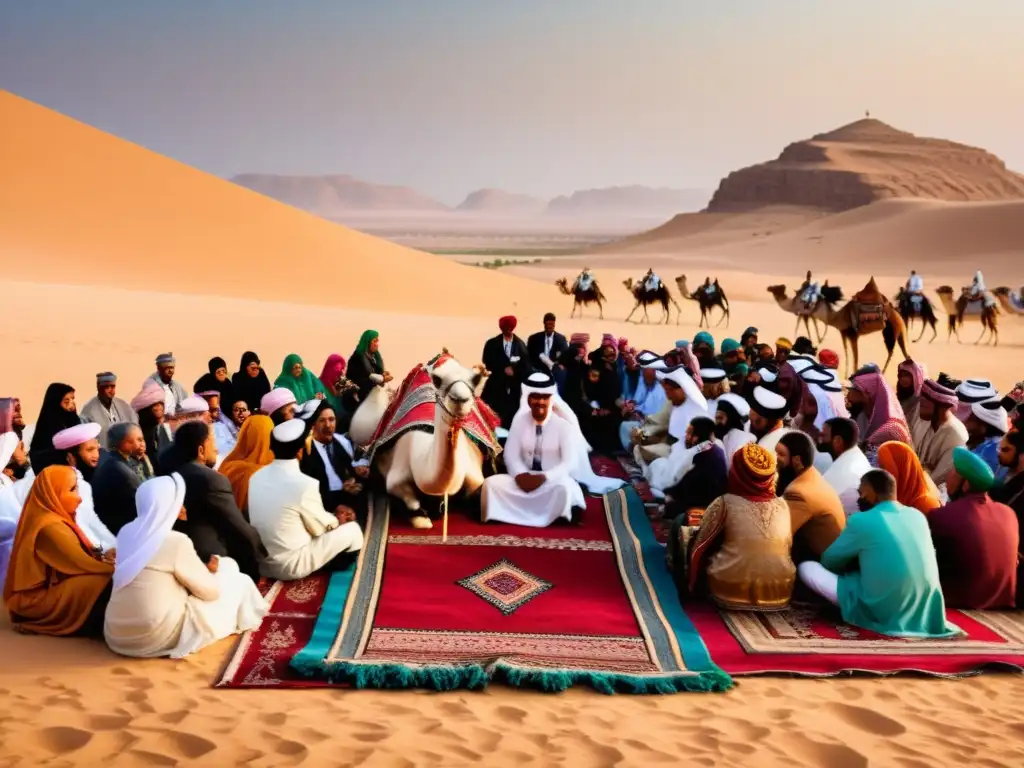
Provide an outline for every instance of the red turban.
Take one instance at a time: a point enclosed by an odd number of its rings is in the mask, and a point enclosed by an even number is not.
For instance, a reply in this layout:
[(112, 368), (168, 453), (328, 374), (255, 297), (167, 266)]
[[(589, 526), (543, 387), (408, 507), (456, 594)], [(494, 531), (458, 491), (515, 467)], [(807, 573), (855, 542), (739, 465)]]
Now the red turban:
[(822, 349), (818, 354), (819, 361), (827, 368), (838, 369), (839, 363), (839, 356), (835, 351), (828, 349)]
[(499, 328), (503, 334), (509, 334), (513, 332), (517, 325), (517, 319), (512, 315), (501, 317), (498, 322)]
[(749, 443), (737, 450), (734, 455), (727, 482), (727, 492), (755, 502), (764, 502), (775, 498), (776, 461), (774, 453), (754, 443)]

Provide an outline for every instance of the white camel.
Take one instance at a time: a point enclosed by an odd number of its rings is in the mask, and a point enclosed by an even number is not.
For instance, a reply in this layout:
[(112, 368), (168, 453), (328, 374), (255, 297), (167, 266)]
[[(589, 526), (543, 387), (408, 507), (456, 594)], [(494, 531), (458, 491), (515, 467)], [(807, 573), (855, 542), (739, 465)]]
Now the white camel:
[[(484, 376), (483, 368), (468, 369), (446, 354), (433, 369), (428, 368), (435, 392), (433, 431), (411, 430), (400, 436), (382, 452), (378, 451), (374, 457), (375, 465), (384, 477), (387, 492), (402, 500), (410, 512), (412, 527), (424, 529), (433, 527), (432, 520), (420, 513), (421, 505), (416, 490), (430, 496), (450, 496), (462, 490), (472, 493), (483, 485), (483, 455), (480, 449), (463, 431), (461, 422), (471, 414), (476, 404), (476, 391)], [(361, 429), (372, 420), (375, 411), (377, 427), (388, 403), (386, 397), (365, 400), (353, 417), (353, 427), (358, 416)]]
[(367, 395), (365, 400), (358, 406), (350, 421), (349, 436), (353, 444), (362, 447), (368, 446), (389, 403), (392, 392), (384, 386), (384, 380), (382, 375), (373, 372), (369, 378), (375, 385)]

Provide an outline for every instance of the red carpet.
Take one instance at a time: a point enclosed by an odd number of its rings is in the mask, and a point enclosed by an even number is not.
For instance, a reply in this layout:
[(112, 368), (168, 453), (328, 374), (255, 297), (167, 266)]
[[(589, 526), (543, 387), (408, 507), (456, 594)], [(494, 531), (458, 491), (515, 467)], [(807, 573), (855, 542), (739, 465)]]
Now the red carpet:
[(228, 687), (335, 685), (382, 688), (479, 689), (492, 681), (555, 692), (582, 683), (606, 693), (665, 693), (725, 690), (732, 681), (711, 662), (703, 643), (679, 605), (670, 576), (663, 567), (664, 550), (654, 539), (641, 504), (629, 489), (590, 499), (581, 525), (558, 524), (542, 529), (482, 523), (462, 513), (452, 513), (447, 542), (441, 543), (440, 526), (428, 531), (413, 530), (403, 509), (392, 516), (386, 500), (378, 496), (369, 515), (364, 549), (354, 569), (272, 588), (273, 610), (259, 629), (242, 637), (217, 685)]
[(785, 673), (806, 676), (829, 676), (847, 672), (886, 674), (898, 672), (917, 672), (938, 676), (961, 676), (1000, 666), (1024, 670), (1024, 613), (1017, 611), (966, 612), (949, 610), (948, 619), (965, 632), (966, 637), (937, 640), (910, 640), (890, 638), (844, 624), (836, 611), (816, 605), (797, 605), (782, 613), (762, 613), (720, 612), (709, 604), (687, 603), (686, 610), (707, 646), (715, 663), (733, 676), (769, 673)]
[(297, 673), (289, 666), (292, 658), (309, 641), (327, 591), (330, 574), (315, 574), (309, 578), (289, 583), (275, 582), (270, 586), (267, 595), (271, 602), (271, 610), (258, 629), (244, 634), (230, 655), (216, 685), (224, 687), (249, 688), (273, 686), (294, 688), (303, 687), (318, 687), (318, 683), (310, 681)]

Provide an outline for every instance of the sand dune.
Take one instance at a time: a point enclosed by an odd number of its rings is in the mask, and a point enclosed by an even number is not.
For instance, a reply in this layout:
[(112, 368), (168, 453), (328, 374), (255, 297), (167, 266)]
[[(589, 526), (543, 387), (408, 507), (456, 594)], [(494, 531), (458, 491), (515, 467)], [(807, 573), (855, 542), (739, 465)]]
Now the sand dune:
[(967, 282), (975, 269), (984, 269), (989, 285), (1003, 282), (1017, 287), (1024, 279), (1021, 257), (1024, 253), (1024, 201), (957, 203), (917, 200), (885, 200), (838, 214), (822, 216), (804, 210), (784, 209), (734, 214), (703, 213), (677, 217), (658, 229), (600, 248), (602, 254), (676, 255), (735, 269), (766, 272), (800, 272), (811, 267), (819, 272), (856, 263), (857, 270), (902, 277), (914, 268), (926, 275), (958, 275)]
[[(22, 280), (35, 280), (364, 307), (396, 306), (413, 313), (442, 305), (446, 314), (499, 313), (516, 308), (542, 311), (555, 289), (501, 274), (477, 270), (355, 232), (171, 160), (5, 92), (0, 92), (0, 250)], [(366, 289), (372, 281), (379, 281), (379, 288)]]

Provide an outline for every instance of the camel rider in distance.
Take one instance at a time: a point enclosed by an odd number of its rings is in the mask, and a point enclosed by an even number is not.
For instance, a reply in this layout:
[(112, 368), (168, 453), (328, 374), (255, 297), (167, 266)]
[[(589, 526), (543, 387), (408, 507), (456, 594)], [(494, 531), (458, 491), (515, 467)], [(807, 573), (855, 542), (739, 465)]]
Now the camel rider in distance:
[(911, 305), (915, 312), (919, 312), (922, 304), (924, 291), (923, 280), (913, 269), (905, 285), (905, 292)]
[(642, 279), (643, 290), (648, 293), (656, 292), (661, 286), (661, 279), (650, 268), (646, 274)]
[(799, 296), (804, 305), (804, 311), (808, 314), (812, 313), (816, 307), (817, 303), (821, 296), (819, 284), (812, 279), (812, 274), (809, 269), (806, 274), (806, 278), (799, 290)]
[(585, 267), (577, 278), (573, 287), (574, 291), (586, 291), (590, 290), (594, 282), (594, 278), (589, 267)]
[(717, 289), (717, 280), (713, 282), (709, 276), (707, 276), (703, 285), (702, 289), (706, 296), (711, 297), (714, 295)]

